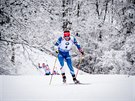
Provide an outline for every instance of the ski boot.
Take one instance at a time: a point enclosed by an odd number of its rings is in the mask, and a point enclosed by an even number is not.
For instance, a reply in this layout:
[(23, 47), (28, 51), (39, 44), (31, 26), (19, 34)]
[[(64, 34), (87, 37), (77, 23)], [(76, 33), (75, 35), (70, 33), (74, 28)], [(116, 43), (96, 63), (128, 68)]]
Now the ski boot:
[(66, 83), (66, 78), (65, 73), (62, 73), (63, 83)]
[(76, 84), (80, 84), (80, 82), (76, 79), (75, 75), (72, 75), (74, 83)]

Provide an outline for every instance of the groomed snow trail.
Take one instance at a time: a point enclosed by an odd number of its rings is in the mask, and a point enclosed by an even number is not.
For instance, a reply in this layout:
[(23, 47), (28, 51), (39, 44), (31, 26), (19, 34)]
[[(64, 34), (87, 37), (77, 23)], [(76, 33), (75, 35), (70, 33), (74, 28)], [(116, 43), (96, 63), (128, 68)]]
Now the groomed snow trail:
[(72, 79), (70, 75), (67, 75), (67, 82), (72, 84), (67, 84), (67, 85), (62, 83), (62, 80), (60, 75), (54, 75), (53, 78), (52, 83), (53, 84), (49, 85), (50, 76), (35, 76), (31, 75), (33, 76), (0, 76), (0, 101), (135, 101), (135, 77), (133, 76), (130, 77), (122, 75), (78, 75), (78, 79), (83, 83), (86, 85), (74, 85)]

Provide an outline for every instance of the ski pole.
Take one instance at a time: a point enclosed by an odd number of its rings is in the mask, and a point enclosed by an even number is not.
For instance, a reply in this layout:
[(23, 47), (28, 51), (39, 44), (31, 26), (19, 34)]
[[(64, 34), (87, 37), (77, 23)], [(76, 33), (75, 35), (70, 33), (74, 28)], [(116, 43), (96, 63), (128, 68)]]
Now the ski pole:
[[(53, 72), (54, 71), (57, 59), (57, 56), (54, 63), (54, 64), (53, 71), (51, 72), (54, 73)], [(53, 76), (54, 75), (52, 74), (50, 79), (49, 85), (51, 85), (52, 80)]]
[(76, 79), (78, 74), (80, 67), (81, 62), (82, 64), (82, 55), (81, 55), (79, 63), (76, 74)]

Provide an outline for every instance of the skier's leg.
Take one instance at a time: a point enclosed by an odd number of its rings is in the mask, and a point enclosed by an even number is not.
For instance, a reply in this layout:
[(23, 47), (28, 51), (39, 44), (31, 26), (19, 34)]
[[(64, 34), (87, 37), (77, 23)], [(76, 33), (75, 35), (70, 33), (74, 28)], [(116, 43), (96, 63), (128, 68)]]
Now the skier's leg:
[(68, 66), (70, 70), (70, 72), (73, 78), (73, 80), (76, 84), (80, 82), (76, 79), (76, 77), (74, 71), (74, 69), (72, 65), (71, 57), (70, 56), (66, 58), (66, 61)]
[(66, 83), (66, 78), (65, 73), (62, 73), (63, 83)]
[(63, 80), (64, 84), (66, 81), (66, 79), (64, 66), (64, 57), (60, 54), (58, 54), (58, 59), (60, 63), (61, 66), (60, 71), (61, 69), (61, 73)]
[(61, 66), (60, 71), (61, 69), (61, 73), (65, 73), (65, 71), (63, 67), (64, 67), (64, 57), (60, 54), (58, 54), (58, 59)]
[(69, 55), (66, 59), (67, 64), (70, 70), (71, 75), (75, 75), (73, 66), (72, 65), (71, 57)]
[(74, 75), (72, 75), (74, 83), (76, 84), (80, 83), (76, 78), (76, 76)]

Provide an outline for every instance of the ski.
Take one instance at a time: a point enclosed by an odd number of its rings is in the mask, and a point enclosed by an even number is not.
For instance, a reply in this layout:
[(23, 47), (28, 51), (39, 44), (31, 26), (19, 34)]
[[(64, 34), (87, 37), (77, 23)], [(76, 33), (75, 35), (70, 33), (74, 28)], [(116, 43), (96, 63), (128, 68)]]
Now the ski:
[(55, 84), (57, 85), (53, 84), (54, 87), (54, 85), (57, 86), (73, 86), (73, 85), (77, 86), (81, 85), (84, 86), (88, 85), (87, 86), (92, 84), (90, 83), (76, 83), (78, 84), (71, 82), (65, 82), (67, 83)]
[(67, 85), (91, 85), (91, 83), (82, 83), (78, 82), (80, 83), (64, 83)]
[(83, 84), (79, 82), (75, 83), (76, 82), (72, 83), (63, 82), (63, 85), (72, 85), (75, 84), (73, 85)]

